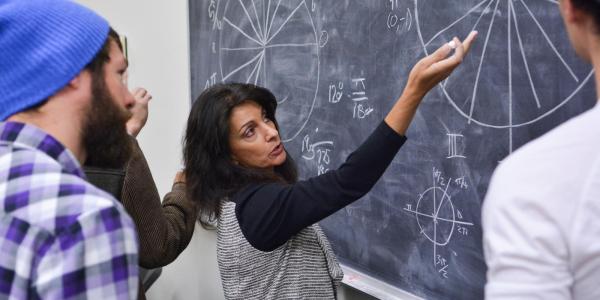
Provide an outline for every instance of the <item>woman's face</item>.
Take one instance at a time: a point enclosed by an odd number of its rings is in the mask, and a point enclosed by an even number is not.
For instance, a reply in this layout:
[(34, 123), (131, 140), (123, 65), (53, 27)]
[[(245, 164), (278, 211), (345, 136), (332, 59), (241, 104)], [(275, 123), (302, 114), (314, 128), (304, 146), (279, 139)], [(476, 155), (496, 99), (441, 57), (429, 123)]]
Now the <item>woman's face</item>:
[(267, 118), (264, 110), (260, 105), (253, 101), (246, 101), (241, 104), (233, 108), (229, 121), (230, 130), (229, 141), (232, 154), (232, 159), (237, 163), (246, 167), (264, 169), (271, 169), (285, 162), (286, 158), (286, 153), (282, 144), (277, 130), (273, 121)]

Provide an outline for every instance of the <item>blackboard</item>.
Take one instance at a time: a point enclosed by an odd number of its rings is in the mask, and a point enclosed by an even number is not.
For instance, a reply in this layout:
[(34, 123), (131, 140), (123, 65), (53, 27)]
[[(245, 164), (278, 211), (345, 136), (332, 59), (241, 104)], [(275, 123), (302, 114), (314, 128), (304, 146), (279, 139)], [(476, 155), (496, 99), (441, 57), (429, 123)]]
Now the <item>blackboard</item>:
[(379, 182), (367, 196), (321, 222), (341, 262), (345, 265), (426, 299), (482, 299), (486, 268), (483, 257), (480, 208), (493, 170), (507, 155), (571, 117), (591, 107), (595, 101), (591, 67), (579, 59), (571, 48), (555, 0), (372, 0), (209, 0), (203, 1), (189, 0), (192, 99), (206, 87), (221, 81), (252, 82), (272, 89), (280, 103), (277, 114), (286, 148), (297, 162), (302, 177), (313, 176), (337, 167), (364, 140), (383, 118), (401, 92), (411, 67), (420, 59), (454, 36), (465, 37), (470, 30), (478, 29), (479, 37), (470, 54), (457, 71), (428, 94), (421, 105), (407, 134), (409, 139)]

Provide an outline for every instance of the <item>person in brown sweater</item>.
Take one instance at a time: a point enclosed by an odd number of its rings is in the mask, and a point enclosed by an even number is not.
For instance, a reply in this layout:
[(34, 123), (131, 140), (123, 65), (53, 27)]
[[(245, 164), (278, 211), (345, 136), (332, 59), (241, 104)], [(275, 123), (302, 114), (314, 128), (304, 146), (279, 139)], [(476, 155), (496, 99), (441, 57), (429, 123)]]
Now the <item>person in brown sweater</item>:
[(184, 176), (181, 171), (176, 174), (171, 191), (166, 194), (162, 202), (146, 159), (138, 143), (135, 138), (145, 124), (148, 116), (148, 103), (152, 97), (144, 88), (135, 88), (132, 93), (137, 102), (131, 110), (133, 115), (127, 124), (127, 131), (131, 136), (132, 156), (122, 170), (107, 169), (102, 167), (101, 162), (90, 161), (90, 165), (86, 162), (86, 172), (90, 181), (99, 187), (111, 192), (123, 205), (134, 221), (138, 233), (139, 245), (140, 285), (138, 299), (143, 300), (149, 284), (143, 284), (145, 274), (173, 262), (189, 243), (192, 237), (197, 216), (197, 210), (194, 202), (187, 200), (185, 193), (186, 189)]
[(163, 267), (174, 261), (178, 256), (188, 245), (192, 237), (197, 217), (197, 210), (194, 202), (187, 200), (184, 175), (181, 171), (176, 174), (171, 191), (165, 195), (162, 203), (155, 183), (146, 159), (138, 143), (135, 138), (144, 126), (148, 116), (148, 104), (152, 97), (148, 91), (142, 88), (135, 88), (132, 93), (137, 102), (132, 109), (132, 117), (127, 124), (127, 130), (131, 137), (133, 151), (131, 157), (126, 166), (121, 196), (119, 199), (134, 221), (138, 233), (139, 245), (140, 283), (139, 300), (145, 299), (145, 292), (156, 278), (148, 283), (144, 277), (155, 269)]
[(148, 103), (153, 98), (145, 88), (135, 88), (132, 93), (137, 102), (131, 109), (132, 117), (127, 123), (127, 131), (132, 137), (133, 153), (125, 169), (125, 177), (120, 200), (127, 211), (132, 217), (137, 228), (140, 241), (140, 266), (149, 269), (163, 267), (175, 260), (180, 253), (185, 249), (191, 240), (197, 216), (197, 210), (194, 202), (187, 200), (185, 193), (186, 188), (183, 172), (178, 172), (175, 177), (171, 192), (166, 194), (161, 204), (160, 197), (145, 157), (135, 138), (146, 123), (148, 115)]
[(133, 149), (133, 154), (127, 165), (120, 201), (131, 216), (137, 228), (140, 242), (140, 266), (149, 269), (163, 267), (175, 260), (180, 253), (186, 248), (192, 237), (196, 219), (196, 210), (194, 202), (187, 200), (185, 193), (186, 189), (182, 173), (176, 175), (171, 192), (167, 193), (161, 203), (159, 195), (146, 160), (136, 140), (132, 137)]

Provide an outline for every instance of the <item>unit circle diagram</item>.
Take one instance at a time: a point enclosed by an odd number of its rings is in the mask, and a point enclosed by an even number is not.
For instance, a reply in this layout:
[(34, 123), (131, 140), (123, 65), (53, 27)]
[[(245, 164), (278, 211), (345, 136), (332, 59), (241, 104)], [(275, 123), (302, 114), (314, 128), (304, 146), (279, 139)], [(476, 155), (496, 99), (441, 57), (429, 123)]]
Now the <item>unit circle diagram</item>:
[[(557, 0), (486, 0), (436, 1), (414, 0), (416, 30), (423, 50), (427, 56), (454, 37), (465, 38), (470, 31), (477, 30), (479, 34), (469, 53), (459, 68), (446, 80), (439, 85), (445, 97), (456, 111), (468, 121), (485, 127), (501, 129), (506, 128), (510, 129), (530, 125), (548, 116), (571, 100), (593, 76), (593, 70), (580, 59), (572, 48), (562, 22), (555, 21), (561, 18)], [(550, 78), (548, 74), (558, 75)]]
[[(455, 228), (455, 209), (450, 196), (446, 194), (444, 190), (440, 187), (431, 187), (419, 195), (415, 210), (416, 219), (421, 233), (431, 242), (438, 246), (444, 246), (448, 244), (451, 238)], [(442, 199), (436, 203), (436, 195), (442, 195)]]
[(264, 87), (273, 92), (278, 102), (277, 116), (281, 129), (280, 133), (283, 141), (289, 141), (297, 137), (306, 126), (314, 108), (318, 93), (320, 70), (320, 42), (323, 33), (317, 31), (314, 20), (315, 8), (305, 0), (292, 0), (288, 1), (274, 0), (222, 0), (221, 27), (218, 31), (218, 39), (214, 50), (218, 55), (218, 70), (220, 81), (250, 83)]

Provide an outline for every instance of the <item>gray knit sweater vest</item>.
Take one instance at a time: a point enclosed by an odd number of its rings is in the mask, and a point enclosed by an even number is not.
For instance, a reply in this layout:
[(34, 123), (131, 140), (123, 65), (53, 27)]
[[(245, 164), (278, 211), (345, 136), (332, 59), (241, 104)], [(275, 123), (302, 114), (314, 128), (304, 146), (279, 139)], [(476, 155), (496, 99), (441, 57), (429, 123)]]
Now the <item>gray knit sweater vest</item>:
[(256, 249), (250, 245), (242, 233), (235, 212), (235, 203), (228, 201), (223, 201), (217, 229), (217, 257), (225, 298), (230, 299), (336, 299), (336, 289), (343, 277), (343, 273), (325, 235), (317, 224), (307, 227), (291, 238), (284, 244), (273, 251), (265, 252)]

